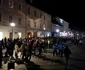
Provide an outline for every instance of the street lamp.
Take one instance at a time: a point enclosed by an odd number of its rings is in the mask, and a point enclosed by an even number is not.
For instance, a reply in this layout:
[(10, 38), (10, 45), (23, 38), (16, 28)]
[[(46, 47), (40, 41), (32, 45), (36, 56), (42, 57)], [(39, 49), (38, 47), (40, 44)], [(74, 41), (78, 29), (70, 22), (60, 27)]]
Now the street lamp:
[(56, 32), (59, 32), (61, 30), (57, 29), (56, 28)]
[(15, 25), (15, 23), (10, 23), (10, 25), (12, 28), (12, 41), (13, 39), (13, 28)]

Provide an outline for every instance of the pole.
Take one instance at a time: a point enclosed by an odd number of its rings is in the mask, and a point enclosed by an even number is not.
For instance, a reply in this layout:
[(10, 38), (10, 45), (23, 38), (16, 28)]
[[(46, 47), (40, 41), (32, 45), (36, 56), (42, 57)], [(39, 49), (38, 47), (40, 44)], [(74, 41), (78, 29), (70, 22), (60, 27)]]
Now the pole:
[(13, 26), (12, 28), (12, 41), (13, 39)]

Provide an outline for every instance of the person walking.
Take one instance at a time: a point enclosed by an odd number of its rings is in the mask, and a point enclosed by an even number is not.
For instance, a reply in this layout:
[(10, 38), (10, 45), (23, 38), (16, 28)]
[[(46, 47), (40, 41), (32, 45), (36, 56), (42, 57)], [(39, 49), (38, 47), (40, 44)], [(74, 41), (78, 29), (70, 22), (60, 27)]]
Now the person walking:
[(18, 42), (16, 42), (15, 45), (15, 57), (17, 60), (18, 56), (18, 50), (19, 52)]
[(23, 61), (26, 57), (26, 52), (25, 48), (26, 44), (23, 40), (21, 47), (20, 48), (21, 54), (21, 58)]
[(56, 55), (57, 57), (57, 51), (58, 47), (56, 43), (54, 43), (52, 47), (53, 47), (53, 56), (55, 56)]
[(59, 47), (59, 54), (62, 58), (63, 56), (64, 46), (65, 46), (63, 42), (60, 42)]
[(64, 50), (64, 54), (66, 62), (65, 65), (65, 70), (67, 69), (68, 61), (70, 54), (71, 54), (71, 50), (69, 49), (67, 45), (66, 46)]

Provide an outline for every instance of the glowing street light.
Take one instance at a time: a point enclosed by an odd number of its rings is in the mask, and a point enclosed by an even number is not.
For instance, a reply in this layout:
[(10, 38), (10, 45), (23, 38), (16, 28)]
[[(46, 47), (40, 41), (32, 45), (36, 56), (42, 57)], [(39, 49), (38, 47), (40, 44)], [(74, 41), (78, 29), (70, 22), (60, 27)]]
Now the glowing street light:
[(14, 27), (16, 25), (14, 23), (10, 23), (10, 26)]
[(56, 32), (59, 32), (61, 30), (57, 29), (56, 28)]
[(13, 39), (13, 28), (15, 25), (15, 23), (10, 23), (10, 25), (12, 28), (12, 41)]

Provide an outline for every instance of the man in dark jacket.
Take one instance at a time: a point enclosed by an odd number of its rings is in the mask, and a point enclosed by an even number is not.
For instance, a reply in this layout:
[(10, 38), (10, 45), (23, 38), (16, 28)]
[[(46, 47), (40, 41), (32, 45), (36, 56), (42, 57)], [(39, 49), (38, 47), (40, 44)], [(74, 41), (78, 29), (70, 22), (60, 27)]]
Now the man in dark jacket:
[(71, 52), (67, 45), (66, 46), (64, 50), (64, 54), (66, 62), (65, 65), (65, 69), (67, 69), (68, 62), (69, 56), (71, 53)]

